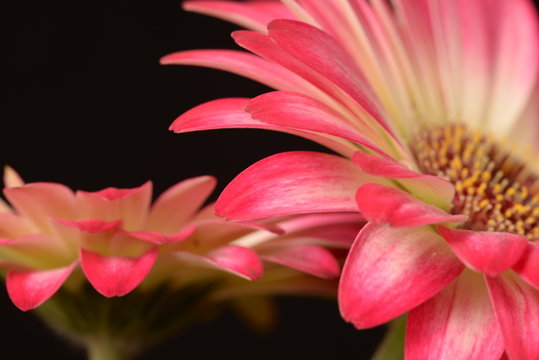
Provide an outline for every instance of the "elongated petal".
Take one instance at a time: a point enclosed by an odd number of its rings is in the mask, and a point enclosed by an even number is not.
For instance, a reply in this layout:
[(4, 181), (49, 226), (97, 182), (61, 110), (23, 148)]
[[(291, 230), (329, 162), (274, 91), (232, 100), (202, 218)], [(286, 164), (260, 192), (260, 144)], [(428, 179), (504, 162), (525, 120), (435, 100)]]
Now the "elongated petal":
[(442, 238), (429, 227), (403, 228), (394, 228), (387, 224), (369, 223), (362, 229), (353, 245), (343, 268), (339, 288), (339, 303), (341, 314), (345, 320), (351, 322), (359, 329), (377, 326), (406, 312), (432, 297), (456, 278), (462, 271), (463, 265), (453, 254)]
[(510, 359), (529, 360), (539, 359), (539, 291), (524, 282), (513, 273), (507, 272), (497, 278), (485, 277), (487, 282), (489, 292), (496, 316), (501, 327), (505, 342), (506, 351)]
[(188, 226), (180, 231), (174, 234), (164, 234), (156, 232), (147, 231), (135, 232), (127, 232), (128, 235), (141, 240), (160, 245), (168, 244), (172, 244), (181, 242), (185, 240), (195, 232), (197, 226)]
[(286, 69), (259, 56), (242, 51), (232, 50), (189, 50), (170, 54), (161, 58), (160, 63), (166, 65), (192, 65), (203, 66), (231, 72), (256, 81), (278, 90), (295, 91), (305, 93), (311, 93), (316, 91), (314, 87), (306, 81), (294, 73)]
[(524, 280), (536, 288), (539, 288), (539, 243), (535, 242), (528, 242), (526, 249), (523, 255), (517, 264), (513, 268)]
[(217, 201), (215, 209), (218, 215), (237, 220), (249, 220), (273, 216), (311, 212), (350, 211), (357, 211), (354, 196), (357, 187), (364, 182), (363, 176), (350, 161), (337, 156), (312, 152), (289, 152), (271, 156), (256, 163), (237, 176), (225, 189)]
[(80, 258), (82, 269), (87, 278), (92, 285), (98, 292), (107, 297), (122, 296), (130, 292), (138, 286), (144, 279), (153, 266), (157, 258), (158, 253), (157, 248), (152, 248), (136, 258), (128, 257), (108, 256), (104, 256), (97, 253), (82, 249), (80, 251)]
[(363, 172), (374, 175), (398, 180), (403, 187), (418, 198), (428, 203), (447, 211), (451, 208), (455, 192), (453, 185), (440, 177), (418, 173), (410, 170), (393, 160), (367, 154), (358, 150), (353, 156), (353, 161)]
[(9, 297), (18, 308), (24, 311), (34, 309), (52, 297), (65, 281), (71, 273), (76, 265), (76, 262), (66, 267), (49, 270), (32, 270), (26, 271), (12, 270), (8, 272), (6, 280), (6, 285)]
[(106, 221), (113, 221), (122, 220), (124, 229), (134, 231), (139, 229), (146, 224), (152, 193), (152, 185), (150, 181), (139, 187), (128, 189), (120, 189), (111, 187), (95, 192), (77, 191), (77, 202), (81, 211), (81, 217), (87, 219), (100, 219)]
[(494, 315), (485, 283), (482, 276), (473, 273), (468, 270), (463, 272), (457, 279), (432, 298), (409, 312), (406, 334), (405, 357), (410, 360), (452, 360), (456, 359), (479, 360), (499, 360), (504, 350), (504, 342), (500, 327)]
[(363, 145), (378, 152), (383, 154), (383, 152), (358, 130), (351, 125), (339, 114), (324, 104), (312, 98), (299, 94), (281, 91), (267, 93), (255, 98), (248, 103), (246, 110), (251, 113), (253, 118), (269, 124), (332, 135)]
[(72, 219), (76, 214), (75, 199), (72, 191), (68, 188), (60, 184), (50, 183), (32, 183), (17, 187), (5, 188), (4, 193), (7, 198), (14, 207), (18, 213), (31, 220), (36, 226), (45, 231), (50, 231), (49, 217), (54, 217), (68, 219)]
[(4, 174), (3, 179), (4, 183), (4, 187), (17, 187), (21, 186), (25, 184), (24, 180), (21, 177), (14, 169), (9, 166), (5, 166), (4, 169)]
[(379, 222), (387, 222), (396, 227), (409, 226), (416, 226), (448, 222), (461, 222), (466, 220), (468, 216), (462, 215), (451, 215), (436, 207), (423, 202), (403, 191), (392, 187), (372, 183), (361, 186), (357, 192), (357, 201), (360, 212), (369, 220)]
[(246, 112), (245, 108), (249, 100), (242, 98), (226, 98), (212, 101), (202, 104), (190, 110), (183, 114), (174, 121), (169, 129), (177, 133), (216, 129), (231, 128), (254, 128), (279, 131), (296, 135), (315, 141), (345, 156), (352, 156), (355, 148), (349, 144), (343, 144), (344, 140), (335, 139), (323, 134), (319, 134), (296, 130), (294, 129), (262, 122), (252, 118), (250, 113)]
[(257, 31), (264, 32), (268, 23), (272, 20), (278, 18), (292, 18), (293, 16), (284, 5), (276, 1), (250, 1), (244, 2), (222, 1), (187, 1), (182, 5), (185, 10), (191, 11), (208, 15), (223, 19), (239, 25), (243, 27), (252, 29)]
[(144, 230), (160, 232), (167, 234), (173, 234), (179, 232), (186, 222), (193, 217), (195, 213), (202, 205), (213, 190), (216, 183), (216, 179), (210, 176), (200, 176), (202, 177), (192, 178), (181, 182), (172, 187), (162, 194), (156, 201), (152, 207), (147, 225)]
[(443, 236), (457, 256), (468, 266), (476, 271), (484, 273), (490, 276), (495, 276), (510, 268), (520, 259), (528, 244), (528, 240), (524, 237), (519, 235), (508, 233), (486, 232), (452, 229), (442, 226), (437, 226), (438, 232)]
[(377, 99), (365, 78), (352, 59), (340, 45), (326, 33), (308, 24), (290, 20), (275, 20), (268, 25), (268, 34), (280, 47), (333, 82), (347, 93), (365, 109), (376, 121), (385, 126), (383, 118), (378, 109)]
[(173, 254), (177, 259), (194, 265), (208, 267), (217, 269), (232, 273), (248, 280), (257, 280), (262, 276), (263, 270), (263, 265), (257, 253), (250, 249), (239, 246), (223, 246), (212, 251), (206, 255), (200, 255), (189, 252), (177, 252)]
[(340, 268), (338, 263), (332, 253), (322, 247), (310, 245), (298, 245), (296, 246), (288, 246), (276, 251), (266, 254), (262, 256), (263, 259), (269, 261), (293, 268), (306, 273), (323, 278), (327, 278), (329, 279), (338, 277), (340, 272)]

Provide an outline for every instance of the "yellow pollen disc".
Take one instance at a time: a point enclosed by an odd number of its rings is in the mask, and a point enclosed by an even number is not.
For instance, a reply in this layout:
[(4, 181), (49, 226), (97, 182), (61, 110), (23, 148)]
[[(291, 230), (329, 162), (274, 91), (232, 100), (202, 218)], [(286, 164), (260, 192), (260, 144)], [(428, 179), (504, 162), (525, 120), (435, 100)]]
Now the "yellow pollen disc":
[(451, 212), (455, 214), (466, 214), (470, 218), (463, 228), (480, 231), (491, 231), (510, 232), (523, 235), (533, 240), (539, 240), (539, 176), (528, 168), (526, 164), (488, 136), (475, 132), (469, 131), (465, 125), (451, 125), (422, 132), (410, 144), (421, 172), (442, 177), (455, 185), (455, 195)]

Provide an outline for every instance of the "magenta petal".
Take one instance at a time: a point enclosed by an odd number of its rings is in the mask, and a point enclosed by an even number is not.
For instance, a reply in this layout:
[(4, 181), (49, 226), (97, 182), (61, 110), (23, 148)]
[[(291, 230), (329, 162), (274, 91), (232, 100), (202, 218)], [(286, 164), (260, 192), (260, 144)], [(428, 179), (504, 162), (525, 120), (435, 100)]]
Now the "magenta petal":
[(453, 254), (442, 238), (431, 227), (395, 228), (390, 225), (370, 222), (361, 230), (351, 249), (342, 271), (339, 289), (339, 304), (341, 313), (345, 320), (352, 322), (358, 329), (373, 327), (384, 323), (410, 310), (433, 296), (457, 277), (465, 267)]
[(157, 232), (146, 231), (136, 232), (125, 232), (129, 235), (135, 238), (148, 242), (160, 245), (177, 243), (183, 241), (193, 234), (196, 229), (196, 226), (189, 226), (174, 234), (164, 234)]
[(113, 221), (109, 222), (97, 219), (82, 220), (72, 221), (63, 219), (59, 219), (53, 218), (53, 220), (63, 225), (77, 230), (83, 232), (91, 234), (95, 234), (109, 231), (117, 228), (121, 225), (121, 221)]
[(173, 254), (179, 260), (198, 266), (208, 267), (228, 272), (252, 281), (259, 279), (262, 275), (263, 271), (263, 265), (257, 253), (248, 248), (237, 246), (224, 246), (215, 249), (205, 255), (195, 254), (195, 253), (179, 251)]
[(455, 191), (453, 185), (440, 177), (418, 173), (408, 169), (394, 160), (368, 154), (361, 151), (356, 151), (353, 156), (354, 163), (364, 172), (373, 175), (388, 178), (395, 179), (409, 192), (415, 194), (416, 197), (430, 204), (434, 205), (448, 211), (452, 207), (452, 203)]
[(411, 311), (408, 316), (406, 333), (405, 356), (407, 360), (437, 359), (444, 360), (464, 359), (469, 360), (499, 360), (504, 350), (504, 342), (500, 327), (494, 315), (485, 283), (482, 276), (465, 270), (456, 280), (432, 298)]
[(508, 233), (471, 231), (467, 230), (452, 229), (442, 226), (437, 226), (438, 232), (443, 236), (457, 256), (468, 266), (476, 271), (484, 273), (490, 276), (496, 276), (514, 265), (521, 257), (526, 248), (528, 241), (525, 237), (519, 235)]
[(107, 297), (122, 296), (130, 292), (134, 289), (142, 282), (153, 266), (157, 258), (158, 254), (157, 248), (152, 248), (136, 258), (115, 256), (104, 256), (100, 254), (82, 249), (80, 251), (80, 256), (82, 269), (87, 278), (92, 285), (98, 292)]
[(36, 270), (24, 271), (12, 270), (8, 272), (6, 280), (6, 285), (9, 297), (18, 308), (24, 311), (34, 309), (52, 297), (65, 281), (71, 273), (76, 265), (76, 262), (66, 267), (49, 270)]
[(513, 268), (522, 278), (534, 287), (539, 288), (539, 242), (528, 242), (527, 247), (523, 255), (517, 264)]
[(468, 216), (462, 215), (451, 215), (436, 207), (423, 202), (403, 191), (396, 188), (370, 183), (360, 187), (357, 192), (357, 203), (361, 213), (369, 220), (379, 222), (387, 222), (396, 227), (411, 226), (416, 226), (448, 222), (460, 222), (466, 220)]
[(527, 360), (534, 360), (539, 359), (539, 291), (524, 282), (513, 273), (507, 272), (497, 278), (485, 277), (487, 282), (488, 288), (497, 319), (501, 327), (505, 342), (505, 349), (510, 359)]
[(307, 245), (299, 245), (295, 246), (289, 246), (282, 249), (263, 256), (263, 259), (296, 269), (318, 277), (331, 279), (339, 276), (340, 270), (339, 264), (331, 252), (319, 246)]
[(354, 200), (354, 194), (358, 186), (363, 182), (362, 173), (357, 170), (351, 161), (337, 156), (313, 152), (288, 152), (275, 155), (259, 161), (242, 172), (227, 186), (218, 199), (215, 208), (216, 214), (235, 220), (250, 220), (272, 216), (312, 212), (357, 211), (357, 207)]

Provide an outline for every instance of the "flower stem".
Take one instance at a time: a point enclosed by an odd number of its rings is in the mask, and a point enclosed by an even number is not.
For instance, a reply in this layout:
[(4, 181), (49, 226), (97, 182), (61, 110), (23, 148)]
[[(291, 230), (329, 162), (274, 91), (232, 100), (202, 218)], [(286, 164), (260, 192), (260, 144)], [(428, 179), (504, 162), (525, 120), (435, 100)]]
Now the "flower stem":
[(124, 349), (116, 344), (105, 338), (101, 338), (95, 339), (95, 338), (87, 342), (88, 358), (90, 360), (129, 360), (131, 357), (129, 353)]

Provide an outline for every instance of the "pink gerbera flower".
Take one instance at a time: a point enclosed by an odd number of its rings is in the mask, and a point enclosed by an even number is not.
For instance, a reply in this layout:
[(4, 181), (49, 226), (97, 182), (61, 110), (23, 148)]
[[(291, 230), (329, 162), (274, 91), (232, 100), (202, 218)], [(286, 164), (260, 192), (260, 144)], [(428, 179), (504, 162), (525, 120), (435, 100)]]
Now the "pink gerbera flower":
[(216, 185), (213, 177), (203, 176), (182, 181), (165, 192), (152, 205), (152, 186), (150, 182), (133, 189), (108, 188), (97, 192), (74, 191), (58, 183), (24, 183), (12, 169), (6, 168), (4, 193), (10, 205), (0, 200), (0, 266), (5, 270), (7, 291), (14, 304), (22, 310), (37, 309), (39, 315), (62, 333), (89, 348), (91, 352), (126, 353), (171, 335), (191, 322), (205, 317), (208, 311), (225, 300), (247, 315), (259, 327), (273, 319), (264, 314), (253, 314), (252, 305), (263, 306), (269, 302), (268, 295), (285, 294), (331, 295), (335, 292), (336, 282), (327, 280), (339, 277), (343, 252), (349, 248), (355, 235), (365, 221), (357, 214), (322, 214), (282, 217), (261, 223), (229, 223), (213, 215), (213, 204), (200, 208)]
[[(295, 213), (330, 211), (358, 211), (369, 220), (351, 248), (340, 282), (339, 303), (343, 317), (360, 329), (379, 325), (408, 312), (405, 351), (406, 359), (500, 359), (504, 354), (511, 359), (539, 359), (539, 174), (535, 160), (538, 143), (538, 104), (535, 93), (539, 57), (538, 26), (533, 4), (526, 0), (331, 0), (285, 0), (286, 7), (276, 2), (187, 2), (186, 8), (233, 20), (258, 32), (239, 31), (232, 34), (238, 44), (255, 54), (226, 50), (201, 50), (176, 53), (163, 58), (163, 63), (204, 65), (224, 69), (258, 80), (278, 90), (252, 99), (222, 99), (204, 104), (183, 114), (170, 128), (178, 132), (230, 127), (256, 127), (298, 134), (325, 145), (343, 156), (306, 152), (282, 153), (260, 161), (239, 175), (224, 191), (217, 203), (217, 213), (232, 219), (245, 220)], [(271, 21), (277, 16), (297, 19)]]

